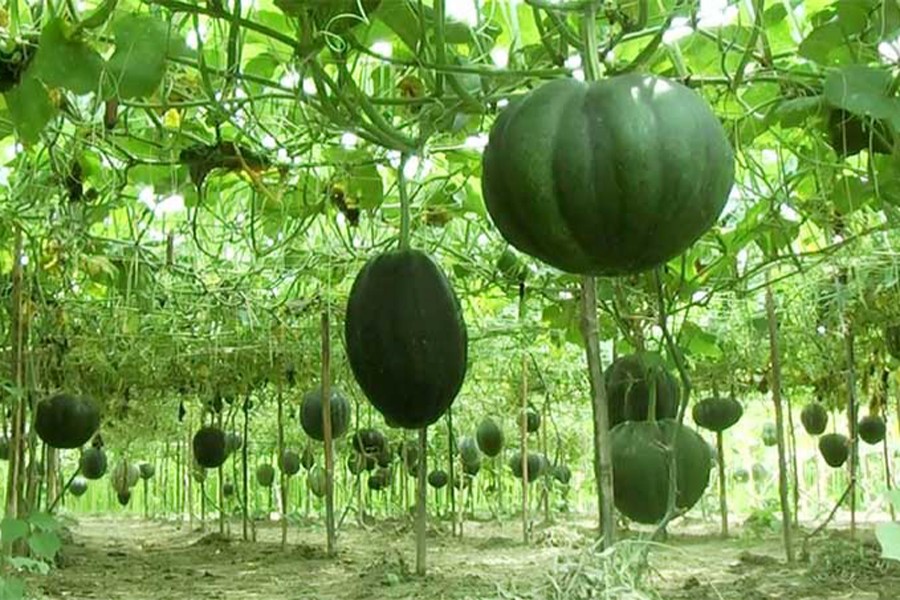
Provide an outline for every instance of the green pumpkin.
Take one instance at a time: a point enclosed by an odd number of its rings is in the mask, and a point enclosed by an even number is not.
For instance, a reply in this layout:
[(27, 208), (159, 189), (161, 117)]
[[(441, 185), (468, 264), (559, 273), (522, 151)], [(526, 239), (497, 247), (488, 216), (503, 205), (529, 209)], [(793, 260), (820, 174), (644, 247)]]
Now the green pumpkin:
[(147, 462), (143, 462), (139, 464), (140, 479), (145, 480), (149, 480), (154, 476), (155, 472), (155, 466), (152, 464)]
[(392, 478), (392, 470), (389, 468), (380, 468), (368, 477), (367, 484), (368, 488), (374, 491), (382, 491), (390, 487), (390, 485)]
[(560, 483), (564, 485), (568, 485), (571, 479), (571, 471), (569, 467), (565, 465), (558, 465), (553, 467), (551, 472), (553, 477)]
[(233, 483), (229, 482), (225, 482), (222, 487), (222, 493), (225, 498), (229, 498), (233, 496), (235, 492), (235, 488)]
[(675, 507), (686, 510), (694, 506), (703, 494), (709, 482), (709, 475), (712, 464), (708, 445), (697, 433), (673, 420), (621, 423), (610, 432), (611, 438), (614, 481), (614, 499), (616, 508), (629, 518), (639, 523), (652, 524), (659, 522), (665, 515), (668, 504), (670, 475), (668, 454), (665, 449), (673, 435), (677, 431), (676, 450), (677, 488)]
[(275, 475), (275, 471), (273, 466), (269, 464), (262, 464), (257, 467), (256, 474), (256, 478), (259, 485), (263, 487), (271, 487), (274, 481)]
[(519, 425), (520, 431), (523, 424), (523, 417), (525, 422), (524, 423), (527, 433), (535, 433), (539, 430), (541, 422), (541, 416), (538, 412), (531, 410), (520, 411), (519, 416)]
[(314, 466), (315, 462), (315, 456), (311, 449), (307, 446), (305, 447), (301, 456), (301, 464), (304, 469), (308, 471)]
[(885, 346), (889, 354), (896, 359), (900, 359), (900, 325), (892, 325), (885, 328), (884, 333)]
[(811, 435), (820, 435), (826, 430), (828, 422), (828, 413), (825, 407), (820, 402), (811, 402), (805, 406), (801, 411), (800, 418), (802, 424), (807, 433)]
[(743, 408), (737, 400), (727, 397), (710, 397), (695, 404), (692, 410), (693, 421), (700, 427), (715, 432), (725, 431), (737, 423), (743, 415)]
[(131, 497), (131, 491), (126, 489), (127, 490), (121, 490), (117, 492), (117, 499), (120, 505), (124, 507), (128, 505), (130, 501)]
[(301, 457), (297, 452), (290, 450), (285, 450), (281, 455), (279, 461), (279, 466), (282, 472), (288, 476), (296, 475), (300, 471), (301, 465)]
[(222, 465), (227, 457), (225, 433), (219, 428), (215, 426), (205, 426), (196, 432), (193, 438), (192, 443), (194, 457), (198, 465), (204, 468), (216, 468)]
[(579, 274), (616, 275), (631, 274), (651, 269), (681, 254), (715, 223), (724, 207), (734, 180), (734, 155), (723, 128), (704, 100), (695, 92), (676, 82), (652, 75), (633, 73), (591, 83), (562, 78), (544, 84), (509, 105), (495, 121), (483, 157), (482, 188), (486, 206), (501, 235), (515, 248), (562, 270)]
[(885, 438), (886, 432), (886, 425), (884, 419), (878, 415), (868, 415), (859, 420), (858, 427), (858, 434), (861, 439), (868, 444), (872, 445), (880, 443)]
[(88, 486), (87, 480), (83, 477), (79, 476), (74, 478), (69, 486), (68, 491), (75, 497), (79, 497), (86, 493)]
[(478, 426), (476, 433), (476, 439), (478, 446), (482, 453), (489, 457), (496, 457), (502, 450), (504, 442), (504, 438), (502, 430), (492, 418), (484, 418)]
[(320, 498), (325, 496), (326, 492), (326, 472), (321, 466), (316, 466), (308, 472), (307, 478), (307, 482), (309, 489), (315, 496)]
[(763, 446), (770, 447), (776, 446), (778, 441), (777, 429), (775, 424), (771, 423), (767, 423), (763, 425), (762, 436)]
[(481, 453), (474, 438), (468, 437), (462, 439), (459, 445), (459, 451), (461, 459), (464, 464), (475, 463), (480, 463), (481, 459)]
[(848, 438), (842, 434), (834, 433), (830, 433), (820, 437), (818, 446), (821, 454), (829, 466), (835, 468), (839, 468), (845, 463), (849, 456), (850, 446), (850, 442)]
[(435, 470), (428, 474), (427, 481), (430, 486), (435, 489), (440, 489), (446, 486), (449, 481), (449, 478), (446, 472), (442, 470)]
[(71, 449), (78, 448), (87, 443), (100, 426), (100, 414), (96, 403), (90, 398), (61, 393), (40, 401), (36, 408), (34, 427), (37, 434), (48, 446), (60, 449)]
[[(544, 473), (545, 469), (549, 467), (549, 462), (543, 455), (535, 453), (529, 452), (527, 459), (528, 476), (529, 482), (533, 482), (540, 478)], [(509, 466), (514, 476), (520, 480), (523, 476), (523, 463), (521, 451), (516, 451), (508, 460)]]
[(129, 490), (135, 486), (140, 476), (140, 471), (137, 465), (131, 461), (124, 459), (116, 464), (110, 475), (110, 482), (114, 490), (120, 492)]
[(677, 414), (680, 394), (677, 380), (663, 367), (662, 357), (653, 353), (639, 353), (619, 357), (609, 366), (604, 375), (607, 396), (609, 423), (611, 428), (625, 421), (644, 421), (648, 419), (651, 394), (651, 384), (655, 384), (656, 398), (656, 418), (660, 420), (674, 418)]
[(346, 312), (345, 329), (347, 355), (354, 376), (373, 406), (388, 419), (404, 428), (419, 429), (437, 421), (452, 404), (462, 385), (467, 369), (467, 331), (457, 297), (442, 271), (426, 254), (416, 250), (402, 250), (385, 253), (369, 261), (358, 274), (351, 289)]
[[(300, 415), (301, 425), (305, 433), (313, 439), (322, 442), (324, 438), (322, 391), (320, 387), (305, 394), (301, 404)], [(329, 409), (331, 417), (331, 424), (332, 440), (344, 435), (349, 428), (351, 408), (349, 402), (336, 388), (332, 388)]]
[(84, 450), (81, 455), (79, 462), (80, 471), (85, 478), (91, 480), (98, 480), (106, 473), (107, 467), (107, 458), (105, 452), (102, 448), (96, 448), (92, 447)]

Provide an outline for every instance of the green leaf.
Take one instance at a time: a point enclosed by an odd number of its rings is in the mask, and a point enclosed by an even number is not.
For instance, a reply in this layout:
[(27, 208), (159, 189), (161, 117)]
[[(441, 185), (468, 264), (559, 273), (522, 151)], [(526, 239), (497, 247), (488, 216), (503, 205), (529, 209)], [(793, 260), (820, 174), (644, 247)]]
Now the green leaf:
[(891, 96), (892, 76), (888, 70), (872, 68), (862, 65), (852, 65), (831, 72), (825, 77), (824, 88), (825, 98), (831, 105), (857, 115), (881, 119), (891, 119), (896, 128), (900, 130), (900, 100)]
[(886, 492), (886, 495), (896, 511), (900, 511), (900, 490), (895, 490), (897, 489)]
[(18, 570), (24, 570), (35, 573), (46, 574), (50, 571), (50, 567), (45, 561), (33, 559), (28, 557), (11, 557), (8, 562), (14, 568)]
[(74, 37), (67, 24), (57, 17), (49, 21), (43, 29), (32, 69), (35, 76), (41, 79), (49, 88), (61, 87), (69, 90), (76, 94), (86, 94), (98, 90), (104, 62), (101, 56), (84, 42)]
[(685, 349), (687, 353), (693, 356), (704, 356), (712, 358), (720, 358), (723, 354), (721, 349), (718, 344), (718, 340), (716, 336), (704, 330), (698, 325), (689, 321), (682, 326), (681, 333), (680, 346)]
[(48, 513), (40, 512), (35, 512), (28, 516), (28, 522), (34, 527), (40, 530), (47, 531), (57, 531), (61, 525), (59, 523), (54, 517)]
[(108, 67), (111, 78), (111, 95), (116, 95), (120, 98), (131, 98), (151, 95), (160, 84), (165, 73), (167, 51), (170, 44), (169, 27), (167, 23), (148, 15), (129, 15), (117, 20), (113, 27), (117, 47), (109, 60)]
[(104, 0), (101, 5), (96, 8), (77, 24), (79, 28), (92, 29), (99, 27), (106, 23), (117, 5), (118, 0)]
[(28, 144), (36, 143), (40, 139), (40, 135), (44, 128), (56, 113), (56, 107), (52, 102), (43, 83), (34, 77), (30, 69), (18, 85), (4, 95), (16, 131), (22, 141)]
[(900, 524), (894, 523), (883, 523), (876, 526), (875, 534), (882, 549), (882, 558), (890, 559), (900, 561)]
[(348, 200), (352, 199), (360, 209), (374, 209), (381, 205), (384, 199), (383, 181), (374, 163), (350, 167), (346, 193)]
[(25, 582), (17, 577), (4, 576), (0, 578), (0, 600), (22, 600), (25, 596)]
[(5, 544), (10, 544), (28, 535), (29, 531), (29, 527), (26, 521), (9, 517), (5, 517), (0, 523), (0, 541)]
[(795, 98), (781, 102), (775, 110), (775, 117), (783, 128), (801, 127), (809, 117), (821, 114), (824, 104), (824, 97), (817, 95), (816, 96)]
[(28, 538), (28, 545), (34, 555), (51, 561), (61, 547), (61, 542), (57, 534), (51, 531), (41, 531), (34, 534)]
[(836, 22), (829, 22), (813, 30), (799, 45), (798, 52), (800, 56), (824, 65), (846, 64), (854, 62), (854, 58), (848, 47), (841, 26)]

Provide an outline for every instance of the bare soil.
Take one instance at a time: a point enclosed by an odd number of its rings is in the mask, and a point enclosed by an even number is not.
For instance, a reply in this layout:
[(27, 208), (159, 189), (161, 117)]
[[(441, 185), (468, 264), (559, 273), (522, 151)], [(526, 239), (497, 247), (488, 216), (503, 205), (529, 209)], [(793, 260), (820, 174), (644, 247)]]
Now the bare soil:
[(229, 524), (230, 533), (219, 535), (217, 522), (192, 530), (178, 523), (113, 516), (82, 517), (72, 525), (73, 540), (63, 549), (60, 567), (45, 576), (29, 577), (29, 587), (40, 598), (95, 599), (299, 599), (310, 600), (435, 599), (530, 599), (631, 598), (757, 600), (780, 599), (853, 600), (900, 600), (900, 567), (880, 561), (870, 532), (862, 532), (862, 542), (851, 542), (844, 533), (821, 534), (809, 544), (806, 553), (798, 543), (798, 564), (786, 566), (780, 538), (775, 532), (760, 536), (741, 531), (724, 541), (701, 526), (687, 527), (650, 549), (649, 569), (639, 573), (634, 559), (645, 546), (633, 531), (629, 541), (603, 556), (589, 550), (595, 535), (588, 518), (571, 518), (535, 528), (531, 544), (523, 545), (520, 522), (467, 522), (463, 538), (451, 536), (449, 523), (434, 521), (429, 525), (428, 576), (416, 577), (412, 521), (388, 519), (365, 527), (349, 522), (339, 532), (337, 558), (325, 556), (325, 533), (320, 523), (291, 524), (286, 548), (280, 545), (280, 525), (269, 522), (257, 524), (257, 541), (242, 542), (239, 522)]

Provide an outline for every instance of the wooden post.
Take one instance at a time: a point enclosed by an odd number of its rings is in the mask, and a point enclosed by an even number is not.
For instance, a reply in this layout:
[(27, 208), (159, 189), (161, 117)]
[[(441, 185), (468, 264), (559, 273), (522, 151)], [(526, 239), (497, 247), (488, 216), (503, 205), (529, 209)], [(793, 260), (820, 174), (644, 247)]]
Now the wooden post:
[(591, 391), (594, 433), (594, 469), (598, 495), (599, 525), (602, 538), (602, 547), (606, 548), (615, 543), (615, 522), (614, 518), (612, 450), (609, 435), (609, 420), (605, 386), (602, 371), (597, 320), (596, 282), (592, 276), (583, 276), (581, 282), (581, 331), (585, 343)]
[(288, 502), (286, 484), (287, 477), (283, 469), (283, 459), (285, 450), (283, 424), (283, 385), (281, 377), (279, 376), (276, 384), (277, 388), (277, 434), (279, 486), (281, 498), (280, 511), (281, 545), (285, 547), (287, 543), (287, 506)]
[(847, 412), (849, 437), (851, 445), (848, 464), (850, 487), (849, 499), (850, 505), (850, 538), (855, 540), (856, 532), (856, 519), (858, 464), (859, 460), (859, 441), (857, 433), (858, 411), (858, 403), (856, 391), (854, 336), (851, 325), (846, 323), (845, 340), (847, 356), (847, 369), (848, 401)]
[(249, 418), (250, 392), (248, 388), (242, 408), (243, 414), (243, 438), (241, 451), (242, 455), (242, 539), (248, 542), (248, 526), (249, 516), (248, 512), (249, 494), (249, 465), (248, 461), (249, 433)]
[[(455, 460), (454, 451), (459, 452), (455, 438), (452, 420), (452, 408), (448, 408), (447, 413), (448, 439), (448, 465), (449, 479), (450, 483), (448, 487), (451, 514), (452, 518), (451, 525), (451, 535), (455, 537), (457, 534), (457, 524), (458, 517), (456, 499), (456, 475), (454, 465)], [(462, 490), (462, 481), (457, 482), (460, 484), (460, 490)]]
[(794, 564), (794, 556), (791, 511), (788, 499), (788, 492), (787, 469), (785, 451), (784, 420), (781, 393), (781, 381), (780, 358), (778, 339), (778, 325), (771, 285), (767, 281), (765, 298), (770, 342), (771, 377), (770, 386), (775, 407), (777, 440), (779, 464), (779, 493), (782, 512), (782, 530), (786, 556), (788, 564)]
[[(10, 314), (11, 379), (18, 390), (24, 390), (25, 378), (24, 343), (26, 317), (23, 310), (23, 234), (17, 226), (15, 237)], [(25, 399), (23, 393), (13, 395), (12, 404), (11, 432), (9, 440), (9, 460), (7, 478), (5, 514), (10, 518), (19, 518), (23, 509), (21, 505), (24, 480), (25, 434)]]
[(323, 309), (321, 317), (321, 345), (322, 353), (321, 376), (322, 398), (323, 429), (326, 481), (326, 494), (325, 498), (326, 510), (326, 517), (327, 555), (331, 557), (336, 556), (336, 538), (334, 508), (334, 463), (330, 406), (331, 397), (330, 348), (330, 322), (328, 308)]
[(723, 433), (719, 430), (716, 434), (716, 439), (718, 458), (719, 488), (721, 527), (721, 536), (726, 539), (729, 534), (727, 499), (726, 495), (727, 493), (725, 461), (724, 445), (723, 440)]

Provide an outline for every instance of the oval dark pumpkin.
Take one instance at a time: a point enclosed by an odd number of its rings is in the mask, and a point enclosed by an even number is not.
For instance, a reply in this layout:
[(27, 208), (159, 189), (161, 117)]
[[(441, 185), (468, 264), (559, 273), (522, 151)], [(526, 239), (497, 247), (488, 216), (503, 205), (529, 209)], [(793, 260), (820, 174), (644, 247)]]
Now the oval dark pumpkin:
[(223, 485), (222, 490), (223, 495), (225, 498), (229, 498), (233, 496), (235, 492), (235, 488), (233, 483), (229, 482), (225, 482)]
[(368, 477), (367, 484), (368, 488), (374, 491), (382, 491), (390, 487), (392, 476), (392, 470), (389, 468), (379, 468)]
[(827, 464), (831, 467), (836, 468), (840, 467), (845, 463), (849, 456), (850, 448), (850, 442), (848, 438), (842, 434), (836, 433), (830, 433), (820, 437), (818, 445), (821, 454)]
[(256, 470), (256, 478), (259, 485), (263, 487), (271, 487), (274, 481), (275, 475), (275, 470), (272, 465), (265, 463), (259, 465)]
[(524, 423), (527, 433), (535, 433), (540, 429), (541, 421), (541, 414), (532, 410), (526, 410), (523, 415), (523, 411), (520, 411), (519, 418), (519, 429), (521, 430), (523, 418), (524, 415), (525, 423)]
[(226, 454), (230, 456), (232, 454), (238, 450), (242, 448), (243, 443), (243, 439), (240, 434), (233, 432), (228, 432), (225, 437), (225, 442)]
[(858, 426), (858, 434), (861, 439), (868, 444), (872, 445), (880, 443), (885, 437), (886, 433), (886, 425), (884, 419), (878, 415), (868, 415), (859, 420)]
[(280, 457), (279, 466), (282, 472), (289, 476), (295, 475), (300, 471), (301, 465), (301, 457), (297, 452), (290, 450), (285, 450)]
[(625, 421), (644, 421), (648, 418), (651, 395), (651, 386), (655, 384), (656, 396), (656, 420), (671, 419), (677, 415), (680, 394), (677, 380), (663, 366), (662, 357), (653, 353), (637, 353), (620, 357), (609, 366), (604, 375), (607, 397), (610, 429)]
[(685, 510), (690, 509), (702, 496), (708, 484), (711, 465), (711, 459), (707, 442), (694, 431), (672, 420), (653, 422), (628, 422), (620, 424), (611, 431), (612, 456), (614, 479), (614, 499), (616, 508), (629, 518), (640, 523), (651, 524), (659, 522), (665, 515), (668, 504), (670, 478), (668, 444), (675, 433), (676, 486), (675, 507)]
[(476, 440), (479, 448), (487, 457), (495, 457), (502, 451), (504, 440), (503, 432), (493, 419), (486, 418), (481, 421), (476, 432)]
[[(529, 452), (527, 459), (528, 476), (529, 482), (533, 482), (541, 477), (544, 473), (545, 468), (549, 464), (547, 460), (543, 455)], [(510, 458), (508, 463), (514, 477), (521, 479), (523, 476), (523, 463), (521, 451), (516, 451)]]
[(80, 469), (82, 474), (86, 479), (93, 480), (98, 480), (106, 473), (107, 467), (107, 458), (105, 452), (102, 448), (96, 448), (92, 447), (84, 450), (81, 455), (79, 462)]
[(355, 433), (351, 441), (353, 450), (358, 453), (370, 455), (374, 455), (384, 451), (388, 448), (388, 441), (385, 435), (377, 429), (369, 428), (362, 428)]
[(121, 506), (126, 506), (129, 504), (131, 497), (131, 491), (126, 489), (127, 490), (121, 490), (117, 492), (117, 500)]
[(460, 441), (459, 450), (460, 458), (464, 464), (471, 463), (481, 462), (481, 453), (475, 440), (470, 437), (465, 437)]
[(315, 496), (320, 498), (325, 496), (327, 484), (325, 471), (322, 467), (316, 466), (307, 473), (307, 482), (309, 489)]
[(110, 475), (110, 483), (115, 491), (120, 492), (130, 490), (138, 482), (140, 475), (140, 471), (137, 465), (133, 462), (126, 459), (122, 459), (114, 467)]
[(83, 495), (88, 489), (88, 485), (87, 480), (83, 477), (79, 476), (74, 478), (69, 486), (68, 491), (75, 497), (79, 497)]
[(568, 485), (570, 481), (571, 477), (571, 471), (569, 467), (565, 465), (558, 465), (553, 468), (552, 473), (553, 477), (560, 483), (564, 485)]
[(193, 438), (192, 445), (195, 459), (198, 465), (204, 468), (216, 468), (222, 465), (227, 457), (226, 448), (226, 441), (224, 432), (219, 428), (215, 426), (204, 426), (196, 432)]
[[(309, 437), (320, 442), (324, 440), (322, 391), (320, 387), (305, 394), (301, 406), (300, 419), (303, 430)], [(350, 426), (350, 402), (336, 389), (332, 387), (329, 408), (331, 419), (332, 440), (344, 435)]]
[(736, 400), (729, 397), (710, 397), (695, 404), (692, 410), (693, 419), (698, 426), (714, 432), (721, 432), (727, 430), (738, 422), (743, 414), (742, 405)]
[(801, 411), (800, 418), (802, 424), (807, 433), (811, 435), (820, 435), (826, 430), (828, 422), (828, 413), (825, 407), (820, 402), (811, 402), (805, 406)]
[(777, 445), (778, 441), (777, 429), (775, 423), (767, 423), (763, 425), (762, 436), (762, 441), (765, 447), (772, 447)]
[(304, 450), (301, 456), (301, 465), (305, 470), (309, 471), (315, 463), (315, 456), (312, 450), (307, 446)]
[(402, 427), (416, 429), (432, 424), (442, 416), (453, 402), (462, 385), (467, 370), (467, 331), (457, 297), (445, 275), (427, 255), (417, 250), (403, 250), (385, 253), (370, 260), (358, 274), (351, 289), (346, 312), (345, 333), (348, 358), (355, 378), (374, 407), (388, 419)]
[(0, 460), (8, 460), (9, 457), (10, 447), (9, 439), (7, 437), (0, 435)]
[(65, 449), (78, 448), (87, 443), (100, 426), (100, 415), (99, 410), (95, 402), (89, 398), (61, 393), (40, 401), (37, 405), (34, 424), (35, 430), (39, 437), (48, 445), (54, 448)]
[(564, 271), (581, 274), (614, 275), (637, 273), (657, 266), (682, 253), (718, 220), (735, 178), (733, 152), (723, 128), (704, 100), (695, 92), (677, 82), (651, 75), (632, 73), (588, 84), (564, 78), (545, 83), (508, 106), (495, 121), (483, 157), (482, 187), (486, 206), (501, 235), (518, 249)]

